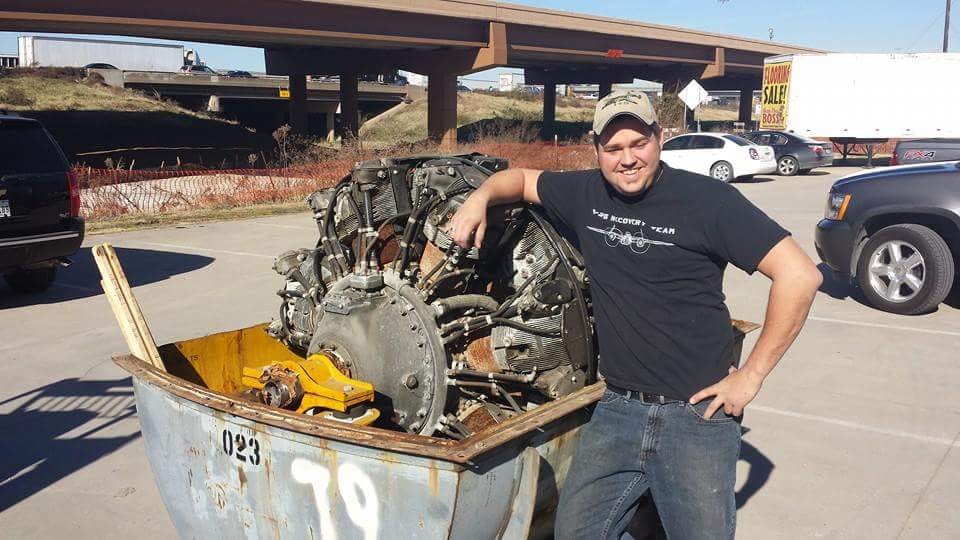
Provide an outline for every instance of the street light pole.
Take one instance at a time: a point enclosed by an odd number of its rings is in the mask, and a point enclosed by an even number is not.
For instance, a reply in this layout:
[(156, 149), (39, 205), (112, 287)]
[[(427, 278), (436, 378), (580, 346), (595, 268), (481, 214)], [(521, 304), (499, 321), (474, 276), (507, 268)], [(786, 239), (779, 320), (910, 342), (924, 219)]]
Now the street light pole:
[(946, 5), (945, 22), (943, 42), (943, 51), (944, 53), (948, 52), (949, 40), (950, 11), (951, 7), (951, 0), (946, 0)]

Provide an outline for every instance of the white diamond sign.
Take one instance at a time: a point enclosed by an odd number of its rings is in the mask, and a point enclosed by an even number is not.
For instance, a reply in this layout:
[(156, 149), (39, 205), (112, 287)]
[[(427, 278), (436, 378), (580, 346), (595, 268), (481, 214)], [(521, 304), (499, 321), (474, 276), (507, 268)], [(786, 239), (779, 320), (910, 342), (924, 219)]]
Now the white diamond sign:
[(696, 80), (692, 80), (679, 94), (678, 96), (691, 110), (695, 109), (700, 105), (706, 101), (708, 97), (708, 93)]

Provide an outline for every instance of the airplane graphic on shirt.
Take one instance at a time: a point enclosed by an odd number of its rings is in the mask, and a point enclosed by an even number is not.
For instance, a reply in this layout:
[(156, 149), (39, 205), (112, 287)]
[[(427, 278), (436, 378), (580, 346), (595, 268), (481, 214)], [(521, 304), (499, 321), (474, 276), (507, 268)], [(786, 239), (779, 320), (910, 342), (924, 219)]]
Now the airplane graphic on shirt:
[(636, 254), (643, 254), (649, 249), (651, 245), (666, 246), (675, 246), (675, 244), (667, 242), (646, 239), (641, 230), (634, 233), (619, 230), (615, 225), (606, 230), (594, 227), (586, 226), (588, 230), (604, 235), (606, 245), (610, 247), (627, 246)]

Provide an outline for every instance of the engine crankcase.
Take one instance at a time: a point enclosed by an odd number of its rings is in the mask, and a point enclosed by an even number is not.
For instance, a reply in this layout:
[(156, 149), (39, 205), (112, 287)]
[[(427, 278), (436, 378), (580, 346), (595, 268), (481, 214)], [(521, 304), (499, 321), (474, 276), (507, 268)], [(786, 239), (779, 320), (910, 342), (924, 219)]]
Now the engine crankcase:
[(447, 398), (446, 364), (447, 358), (437, 332), (433, 309), (424, 303), (412, 288), (388, 278), (387, 283), (394, 282), (399, 288), (386, 284), (374, 292), (354, 288), (353, 276), (348, 276), (333, 286), (321, 304), (322, 313), (307, 354), (319, 353), (336, 357), (349, 371), (352, 378), (372, 383), (375, 389), (374, 406), (382, 411), (384, 420), (408, 432), (422, 434), (431, 434), (444, 410)]

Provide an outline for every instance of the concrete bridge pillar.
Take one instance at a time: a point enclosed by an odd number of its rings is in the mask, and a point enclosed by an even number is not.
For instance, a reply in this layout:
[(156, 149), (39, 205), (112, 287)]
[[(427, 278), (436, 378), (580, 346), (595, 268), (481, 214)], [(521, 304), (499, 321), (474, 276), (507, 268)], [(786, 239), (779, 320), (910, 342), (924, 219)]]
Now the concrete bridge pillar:
[(291, 74), (289, 77), (289, 89), (290, 93), (289, 106), (290, 125), (294, 133), (305, 136), (308, 132), (308, 109), (306, 83), (306, 74)]
[(428, 76), (428, 135), (431, 141), (439, 144), (441, 148), (450, 150), (456, 147), (457, 141), (457, 76), (452, 73), (433, 73)]
[(325, 139), (329, 142), (333, 142), (336, 136), (335, 127), (335, 119), (336, 109), (326, 111), (323, 113), (324, 123), (324, 131), (323, 131)]
[(747, 131), (752, 130), (752, 123), (753, 101), (754, 87), (740, 88), (740, 101), (738, 121), (743, 122)]
[(354, 70), (343, 70), (340, 74), (340, 110), (341, 114), (340, 135), (344, 143), (349, 139), (356, 139), (359, 132), (359, 104), (358, 73)]
[(608, 95), (612, 92), (612, 88), (613, 84), (611, 80), (601, 80), (599, 84), (599, 93), (598, 97), (602, 98)]
[(557, 83), (553, 81), (544, 83), (543, 98), (543, 123), (541, 131), (541, 135), (544, 140), (552, 140), (556, 132), (556, 97)]
[(209, 112), (218, 113), (222, 111), (220, 100), (220, 97), (216, 95), (211, 95), (208, 100), (207, 109), (205, 109)]

